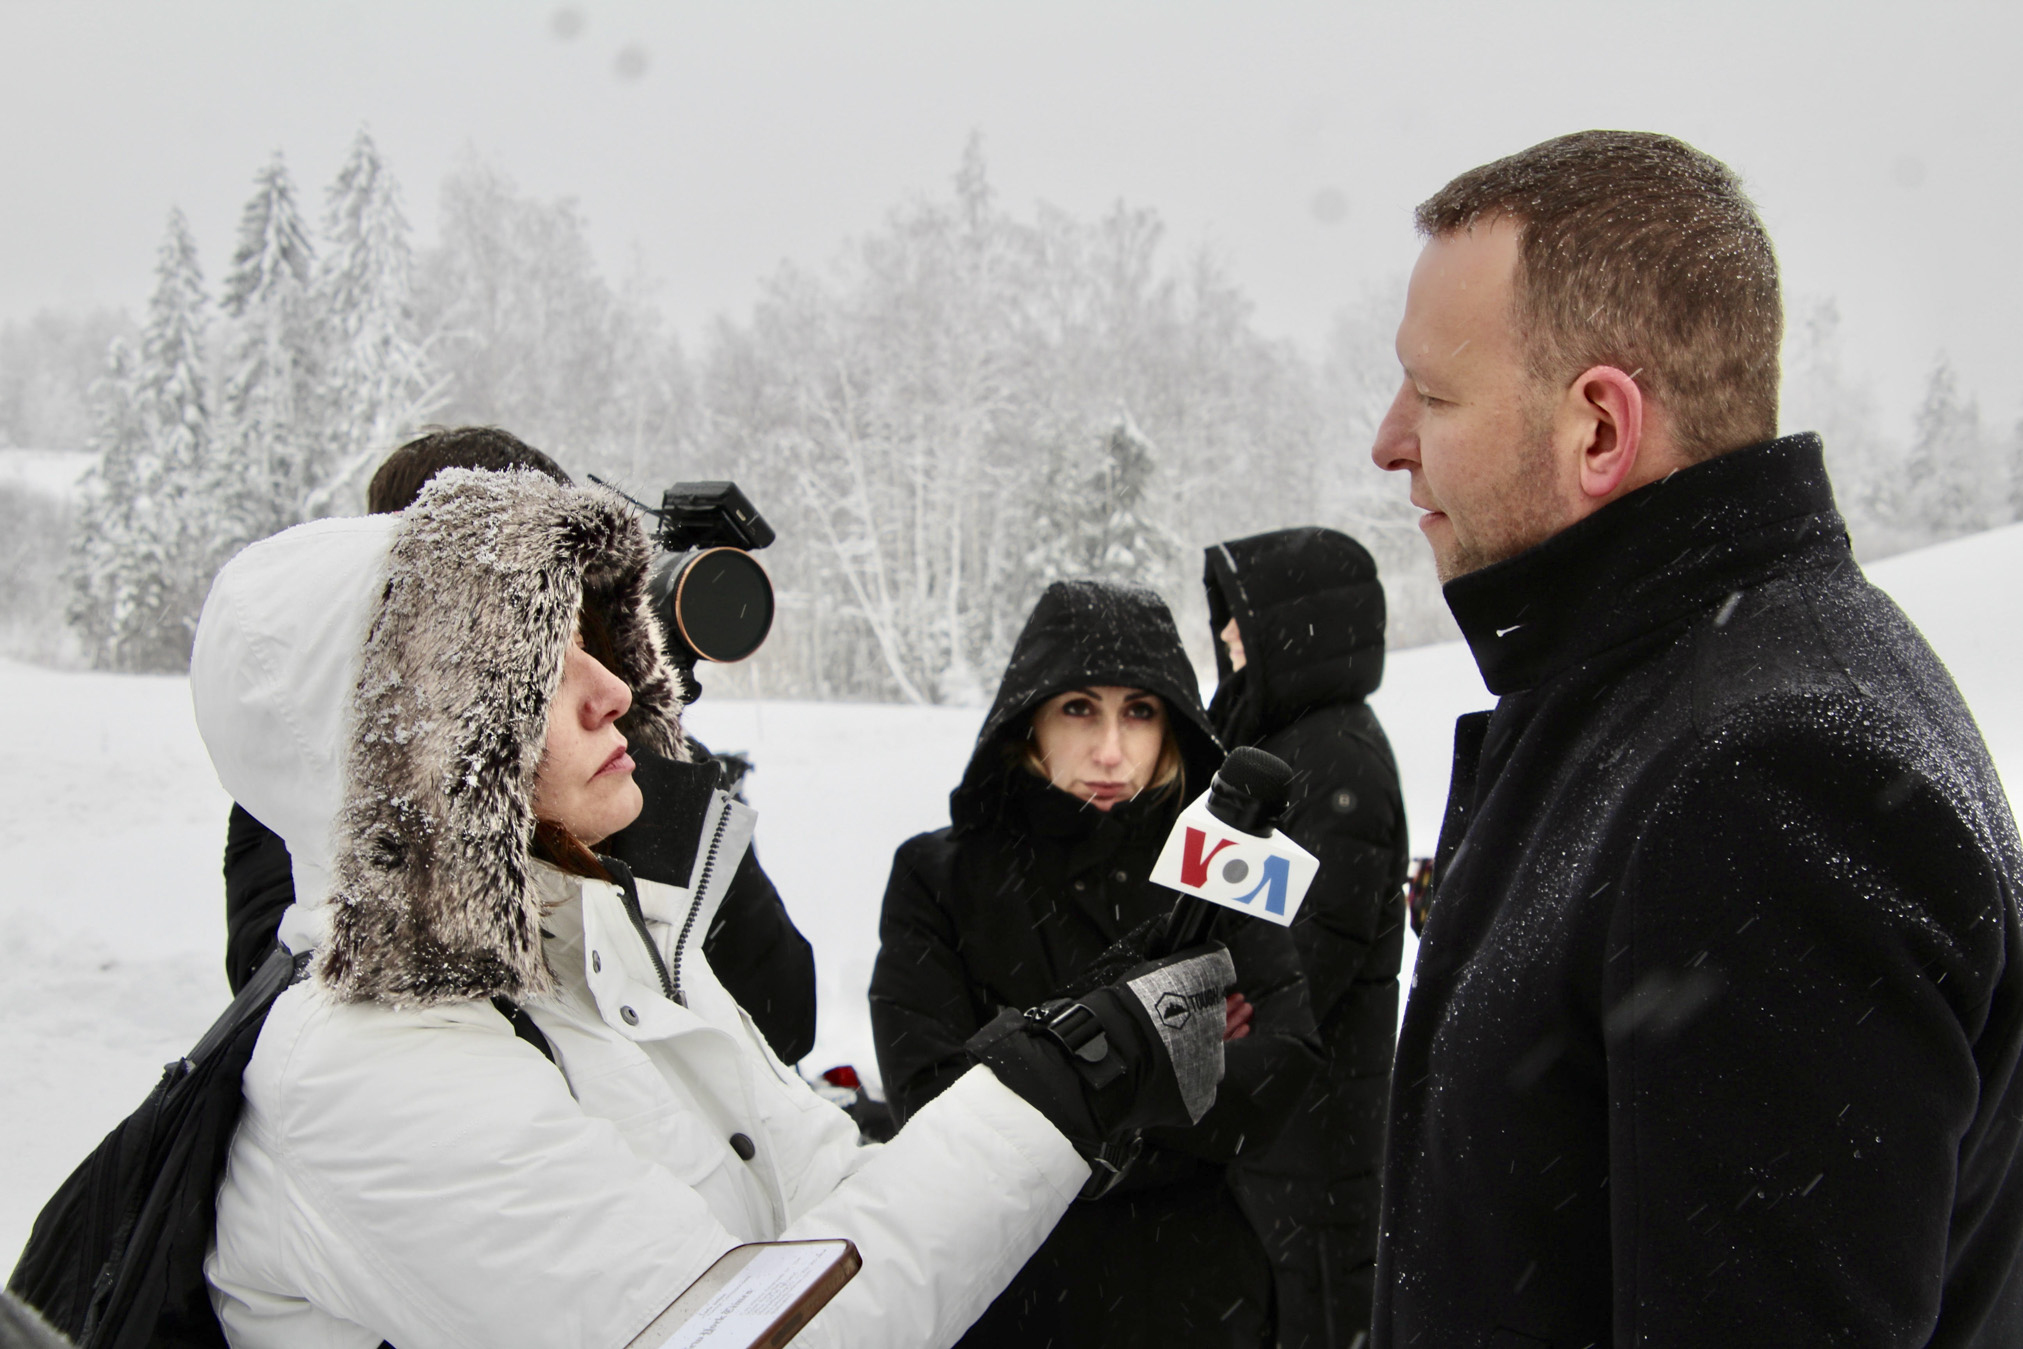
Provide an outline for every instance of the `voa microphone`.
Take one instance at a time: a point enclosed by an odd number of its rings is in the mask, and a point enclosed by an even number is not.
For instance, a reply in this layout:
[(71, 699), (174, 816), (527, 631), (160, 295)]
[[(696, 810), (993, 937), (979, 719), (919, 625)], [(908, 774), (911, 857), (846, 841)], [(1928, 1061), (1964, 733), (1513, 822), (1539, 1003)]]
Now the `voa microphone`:
[(1216, 905), (1289, 927), (1319, 868), (1317, 859), (1275, 827), (1286, 806), (1292, 771), (1281, 759), (1253, 746), (1233, 749), (1205, 792), (1181, 812), (1148, 879), (1182, 894), (1169, 918), (1167, 951), (1183, 949), (1203, 940)]

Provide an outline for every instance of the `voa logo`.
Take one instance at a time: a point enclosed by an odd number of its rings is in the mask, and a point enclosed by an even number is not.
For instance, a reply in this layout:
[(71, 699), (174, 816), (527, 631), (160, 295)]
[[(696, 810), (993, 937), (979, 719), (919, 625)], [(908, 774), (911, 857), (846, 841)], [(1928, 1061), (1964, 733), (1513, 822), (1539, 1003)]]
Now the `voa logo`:
[(1290, 925), (1319, 866), (1316, 858), (1277, 830), (1267, 838), (1230, 829), (1208, 811), (1206, 793), (1182, 811), (1150, 876), (1153, 883), (1282, 925)]
[(1253, 871), (1260, 873), (1255, 886), (1240, 894), (1233, 893), (1217, 902), (1248, 907), (1262, 894), (1264, 899), (1262, 912), (1281, 917), (1286, 914), (1290, 874), (1290, 859), (1280, 854), (1268, 854), (1255, 864), (1244, 852), (1235, 838), (1216, 838), (1211, 845), (1209, 835), (1199, 828), (1188, 825), (1185, 829), (1181, 866), (1183, 883), (1190, 888), (1206, 888), (1209, 884), (1210, 867), (1225, 850), (1238, 849), (1236, 853), (1222, 861), (1218, 873), (1219, 880), (1233, 891), (1250, 879)]

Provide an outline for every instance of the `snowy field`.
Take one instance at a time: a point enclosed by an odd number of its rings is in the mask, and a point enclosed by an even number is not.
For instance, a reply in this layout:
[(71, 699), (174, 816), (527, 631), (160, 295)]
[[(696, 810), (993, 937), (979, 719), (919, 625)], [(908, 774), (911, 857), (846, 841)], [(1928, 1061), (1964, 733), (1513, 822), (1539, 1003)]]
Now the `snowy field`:
[(92, 452), (0, 447), (0, 485), (14, 484), (57, 498), (68, 498), (75, 495), (84, 473), (95, 464), (98, 456)]
[[(7, 1268), (48, 1192), (196, 1038), (225, 1003), (220, 858), (228, 800), (216, 783), (193, 725), (183, 679), (60, 673), (0, 661), (0, 1078), (6, 1097), (0, 1116), (0, 1246)], [(759, 852), (819, 959), (821, 1033), (807, 1068), (850, 1062), (874, 1070), (863, 995), (876, 949), (876, 914), (893, 847), (913, 833), (946, 823), (946, 795), (966, 760), (980, 711), (872, 705), (716, 702), (706, 698), (692, 710), (692, 729), (715, 749), (748, 749), (758, 765), (749, 793), (761, 813)], [(2023, 598), (2023, 524), (1888, 560), (1870, 572), (1914, 617), (1953, 671), (2013, 787), (2023, 780)], [(1431, 851), (1444, 797), (1454, 716), (1490, 704), (1464, 647), (1449, 644), (1394, 653), (1376, 704), (1400, 756), (1415, 853)]]

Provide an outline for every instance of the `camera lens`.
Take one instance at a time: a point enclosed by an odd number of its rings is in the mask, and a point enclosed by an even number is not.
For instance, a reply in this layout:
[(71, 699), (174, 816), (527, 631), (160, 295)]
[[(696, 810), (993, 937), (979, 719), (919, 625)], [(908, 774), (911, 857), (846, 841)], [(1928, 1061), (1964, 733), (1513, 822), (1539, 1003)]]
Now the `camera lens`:
[(767, 573), (749, 553), (728, 546), (695, 551), (676, 560), (654, 580), (653, 589), (661, 618), (669, 636), (687, 645), (698, 657), (717, 663), (734, 663), (753, 655), (768, 635), (774, 614), (774, 595)]

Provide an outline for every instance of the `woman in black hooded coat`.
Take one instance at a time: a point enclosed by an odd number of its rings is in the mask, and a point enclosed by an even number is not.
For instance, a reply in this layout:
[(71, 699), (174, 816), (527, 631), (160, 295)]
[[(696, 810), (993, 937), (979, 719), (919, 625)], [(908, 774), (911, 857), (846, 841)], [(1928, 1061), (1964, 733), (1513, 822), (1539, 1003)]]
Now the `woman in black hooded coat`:
[[(964, 777), (951, 796), (951, 827), (915, 837), (898, 849), (883, 906), (880, 949), (870, 992), (873, 1031), (887, 1094), (901, 1123), (970, 1066), (963, 1043), (1004, 1007), (1028, 1009), (1063, 993), (1121, 940), (1145, 941), (1144, 925), (1168, 913), (1175, 896), (1145, 880), (1181, 805), (1204, 790), (1222, 758), (1169, 612), (1151, 590), (1108, 582), (1065, 580), (1043, 594), (1018, 641)], [(1070, 1210), (1047, 1243), (962, 1340), (968, 1347), (1269, 1345), (1273, 1342), (1272, 1281), (1263, 1246), (1225, 1180), (1230, 1162), (1274, 1135), (1319, 1063), (1311, 1017), (1294, 947), (1283, 928), (1223, 912), (1209, 934), (1230, 947), (1251, 1016), (1248, 1035), (1226, 1044), (1226, 1070), (1214, 1107), (1192, 1129), (1151, 1131), (1114, 1190)], [(1110, 687), (1156, 694), (1182, 767), (1177, 780), (1101, 809), (1041, 776), (1026, 748), (1036, 710), (1064, 691)]]
[(1210, 713), (1226, 746), (1256, 746), (1286, 761), (1295, 772), (1281, 829), (1321, 862), (1293, 928), (1326, 1061), (1286, 1127), (1268, 1146), (1248, 1152), (1230, 1179), (1240, 1202), (1264, 1236), (1277, 1279), (1281, 1349), (1351, 1349), (1370, 1330), (1385, 1113), (1396, 1029), (1407, 837), (1399, 776), (1388, 740), (1366, 700), (1382, 680), (1386, 602), (1374, 562), (1360, 543), (1332, 529), (1304, 526), (1222, 543), (1207, 550), (1205, 584), (1221, 679)]

